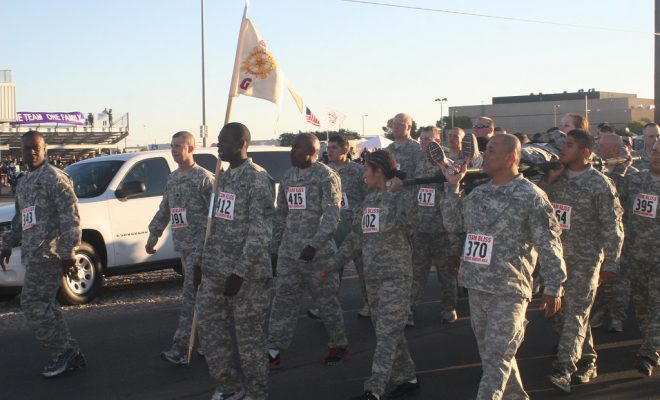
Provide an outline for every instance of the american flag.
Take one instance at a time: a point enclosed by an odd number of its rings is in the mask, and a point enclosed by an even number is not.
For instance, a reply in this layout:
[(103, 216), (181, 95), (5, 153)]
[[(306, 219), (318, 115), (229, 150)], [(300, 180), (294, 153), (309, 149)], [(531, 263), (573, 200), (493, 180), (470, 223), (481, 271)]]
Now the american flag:
[(320, 123), (316, 116), (314, 115), (308, 107), (306, 107), (306, 114), (305, 112), (306, 121), (311, 124), (315, 126), (320, 127)]

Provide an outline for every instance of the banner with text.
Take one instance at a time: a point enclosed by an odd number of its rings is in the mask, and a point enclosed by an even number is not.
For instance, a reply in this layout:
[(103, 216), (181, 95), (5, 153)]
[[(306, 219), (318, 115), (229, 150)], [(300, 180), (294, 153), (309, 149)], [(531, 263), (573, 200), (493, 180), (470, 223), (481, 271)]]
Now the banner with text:
[(17, 117), (16, 121), (11, 123), (11, 125), (57, 124), (84, 125), (86, 118), (82, 112), (16, 112)]

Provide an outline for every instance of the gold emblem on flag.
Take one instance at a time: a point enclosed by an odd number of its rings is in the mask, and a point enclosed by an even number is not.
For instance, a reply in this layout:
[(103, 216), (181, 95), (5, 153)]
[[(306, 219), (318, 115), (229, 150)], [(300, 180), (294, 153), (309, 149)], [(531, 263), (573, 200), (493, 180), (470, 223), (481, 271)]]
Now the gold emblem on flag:
[(250, 75), (256, 76), (262, 79), (266, 79), (268, 76), (277, 66), (275, 59), (265, 50), (259, 47), (254, 47), (254, 48), (243, 62), (241, 67), (241, 71)]

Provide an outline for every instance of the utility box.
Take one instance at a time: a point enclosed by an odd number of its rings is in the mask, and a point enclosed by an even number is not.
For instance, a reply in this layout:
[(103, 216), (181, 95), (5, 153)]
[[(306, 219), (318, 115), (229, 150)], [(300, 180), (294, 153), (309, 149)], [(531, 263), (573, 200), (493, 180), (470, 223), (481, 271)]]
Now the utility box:
[(11, 82), (11, 70), (0, 70), (0, 123), (11, 122), (16, 120), (15, 84)]

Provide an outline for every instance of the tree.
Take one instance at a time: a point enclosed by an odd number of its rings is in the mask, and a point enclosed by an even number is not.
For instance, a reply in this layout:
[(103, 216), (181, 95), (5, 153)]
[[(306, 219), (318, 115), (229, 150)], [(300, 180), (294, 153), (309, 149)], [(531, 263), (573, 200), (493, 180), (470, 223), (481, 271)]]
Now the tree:
[[(464, 116), (454, 116), (454, 127), (458, 127), (464, 129), (472, 129), (472, 121), (470, 117)], [(452, 126), (451, 116), (443, 116), (442, 120), (446, 129), (450, 129)], [(440, 120), (436, 121), (436, 127), (441, 127)]]
[(643, 128), (646, 123), (641, 121), (634, 121), (632, 120), (627, 122), (627, 126), (633, 134), (640, 135), (643, 133)]
[(279, 137), (279, 146), (288, 147), (292, 146), (294, 138), (295, 138), (296, 134), (294, 133), (282, 133)]
[[(382, 129), (386, 138), (390, 140), (394, 140), (394, 136), (392, 132), (392, 127), (393, 119), (395, 118), (392, 118), (387, 121), (386, 126), (383, 126)], [(412, 121), (411, 136), (413, 139), (417, 139), (419, 137), (419, 133), (418, 131), (416, 122), (414, 120)]]
[(337, 131), (321, 131), (292, 133), (290, 132), (283, 133), (279, 136), (280, 146), (287, 147), (292, 146), (295, 136), (301, 133), (310, 133), (315, 135), (321, 141), (325, 141), (334, 135), (338, 134), (350, 140), (354, 139), (358, 139), (361, 137), (357, 132), (344, 129), (340, 129)]

